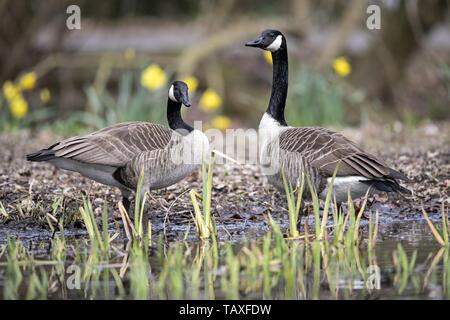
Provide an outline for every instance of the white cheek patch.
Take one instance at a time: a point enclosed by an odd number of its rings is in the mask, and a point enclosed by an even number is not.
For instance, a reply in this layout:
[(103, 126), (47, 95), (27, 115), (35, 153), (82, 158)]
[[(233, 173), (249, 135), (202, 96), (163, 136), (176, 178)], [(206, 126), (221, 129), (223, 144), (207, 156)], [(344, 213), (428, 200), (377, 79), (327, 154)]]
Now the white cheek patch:
[(174, 95), (174, 88), (172, 84), (169, 90), (169, 94), (168, 94), (170, 99), (175, 102), (178, 102)]
[(266, 50), (273, 52), (277, 51), (281, 46), (282, 42), (282, 36), (280, 35), (278, 35), (274, 41), (268, 46), (267, 45)]

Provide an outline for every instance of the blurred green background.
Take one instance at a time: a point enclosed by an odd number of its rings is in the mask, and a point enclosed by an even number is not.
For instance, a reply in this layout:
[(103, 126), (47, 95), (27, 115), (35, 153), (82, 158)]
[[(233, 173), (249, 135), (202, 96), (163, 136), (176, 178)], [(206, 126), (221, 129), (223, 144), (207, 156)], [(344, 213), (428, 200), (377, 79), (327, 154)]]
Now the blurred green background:
[[(0, 97), (0, 131), (31, 130), (49, 130), (66, 135), (97, 129), (120, 121), (139, 120), (166, 123), (165, 112), (168, 84), (175, 79), (187, 80), (194, 105), (186, 114), (188, 121), (203, 120), (205, 128), (256, 127), (268, 101), (272, 76), (270, 60), (260, 51), (242, 46), (266, 28), (277, 28), (284, 32), (288, 40), (290, 67), (289, 94), (286, 119), (290, 125), (326, 125), (341, 126), (399, 122), (412, 127), (423, 121), (444, 121), (450, 118), (450, 39), (449, 5), (447, 0), (386, 0), (382, 1), (306, 0), (140, 1), (136, 0), (80, 1), (0, 0), (0, 82), (2, 86)], [(366, 7), (376, 3), (381, 9), (381, 30), (368, 30)], [(74, 4), (81, 8), (81, 30), (70, 30), (66, 27), (67, 7)]]

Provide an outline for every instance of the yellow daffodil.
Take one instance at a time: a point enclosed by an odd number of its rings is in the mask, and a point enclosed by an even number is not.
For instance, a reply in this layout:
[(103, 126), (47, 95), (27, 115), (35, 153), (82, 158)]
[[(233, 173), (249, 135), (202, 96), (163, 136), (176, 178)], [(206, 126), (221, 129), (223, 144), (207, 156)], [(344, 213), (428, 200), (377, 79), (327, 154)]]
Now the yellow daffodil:
[(40, 90), (39, 97), (40, 95), (40, 100), (45, 104), (49, 102), (51, 98), (51, 96), (50, 92), (48, 88), (43, 88), (45, 89)]
[(347, 58), (342, 56), (337, 58), (336, 58), (333, 63), (333, 68), (337, 75), (338, 75), (341, 77), (345, 77), (349, 75), (352, 71), (352, 68)]
[(127, 48), (124, 53), (124, 57), (126, 61), (131, 61), (135, 59), (136, 53), (136, 52), (134, 48)]
[(265, 60), (266, 60), (267, 63), (272, 65), (273, 64), (272, 57), (272, 53), (269, 51), (263, 51), (263, 55)]
[(20, 89), (10, 81), (6, 81), (3, 85), (3, 93), (5, 98), (9, 101), (13, 99), (20, 94)]
[(10, 101), (10, 105), (9, 105), (12, 116), (17, 119), (22, 119), (27, 114), (28, 110), (28, 103), (23, 98), (20, 94)]
[(22, 90), (31, 90), (35, 87), (37, 79), (37, 77), (35, 72), (31, 72), (24, 74), (19, 80), (19, 85)]
[(166, 82), (166, 76), (165, 72), (159, 65), (155, 64), (150, 64), (147, 68), (143, 70), (141, 77), (141, 85), (152, 91), (158, 89), (163, 86)]
[(221, 106), (222, 102), (222, 98), (220, 96), (215, 90), (211, 89), (207, 89), (202, 95), (199, 102), (201, 108), (205, 111), (212, 111), (217, 109)]
[(182, 81), (186, 83), (190, 92), (195, 92), (198, 87), (198, 79), (193, 76), (189, 76), (185, 78)]
[(231, 125), (231, 119), (226, 116), (220, 115), (215, 117), (214, 117), (211, 122), (212, 126), (218, 129), (223, 130), (224, 130), (230, 127)]

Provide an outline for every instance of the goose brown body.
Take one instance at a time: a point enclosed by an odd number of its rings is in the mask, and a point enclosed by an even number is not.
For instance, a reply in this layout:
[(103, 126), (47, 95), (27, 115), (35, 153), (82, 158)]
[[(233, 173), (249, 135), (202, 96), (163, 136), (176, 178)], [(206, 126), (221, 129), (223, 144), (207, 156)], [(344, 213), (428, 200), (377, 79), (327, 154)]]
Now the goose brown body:
[[(284, 189), (282, 177), (282, 171), (293, 186), (297, 184), (303, 174), (309, 178), (321, 198), (325, 198), (329, 181), (337, 167), (334, 189), (334, 194), (339, 202), (346, 201), (348, 196), (347, 190), (349, 189), (353, 198), (364, 196), (370, 186), (373, 186), (371, 193), (379, 191), (394, 192), (407, 192), (409, 191), (398, 184), (397, 179), (407, 180), (406, 176), (390, 167), (373, 155), (366, 152), (342, 135), (327, 129), (318, 127), (279, 127), (279, 132), (262, 145), (260, 157), (263, 172), (267, 175), (268, 180), (280, 190)], [(272, 134), (278, 129), (271, 129)], [(264, 126), (259, 129), (264, 131)]]
[(142, 122), (130, 122), (117, 124), (86, 135), (73, 137), (59, 142), (43, 150), (27, 155), (27, 161), (46, 161), (59, 168), (74, 171), (103, 184), (118, 187), (122, 192), (125, 201), (129, 204), (128, 197), (136, 189), (141, 172), (144, 172), (144, 184), (141, 192), (167, 187), (179, 181), (191, 173), (201, 164), (203, 157), (208, 151), (209, 143), (205, 135), (200, 130), (195, 130), (183, 121), (180, 114), (181, 103), (190, 106), (187, 96), (187, 86), (183, 83), (176, 80), (169, 91), (168, 108), (168, 119), (170, 128), (157, 124)]
[[(104, 184), (118, 187), (124, 190), (135, 190), (141, 169), (144, 168), (150, 189), (158, 189), (172, 185), (183, 178), (195, 169), (195, 163), (182, 163), (171, 157), (180, 154), (185, 154), (184, 148), (189, 148), (189, 143), (184, 143), (184, 136), (175, 131), (161, 125), (143, 122), (128, 122), (106, 128), (87, 135), (75, 137), (61, 141), (48, 148), (27, 156), (28, 160), (35, 161), (46, 161), (60, 168), (78, 172), (89, 178)], [(199, 136), (196, 131), (189, 134)]]

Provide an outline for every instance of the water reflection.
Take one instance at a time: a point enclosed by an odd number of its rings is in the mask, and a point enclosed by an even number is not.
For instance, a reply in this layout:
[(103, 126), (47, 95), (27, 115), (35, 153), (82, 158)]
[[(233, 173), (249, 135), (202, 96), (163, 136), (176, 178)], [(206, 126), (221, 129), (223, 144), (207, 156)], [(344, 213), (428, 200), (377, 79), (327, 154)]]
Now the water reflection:
[(449, 298), (450, 269), (448, 248), (437, 248), (430, 242), (421, 242), (421, 246), (383, 241), (374, 246), (363, 244), (349, 246), (316, 241), (310, 242), (280, 239), (270, 233), (261, 240), (235, 244), (210, 242), (189, 243), (185, 242), (164, 243), (161, 239), (154, 247), (145, 248), (136, 243), (111, 242), (107, 253), (101, 251), (98, 246), (85, 240), (67, 241), (56, 237), (49, 252), (36, 251), (41, 245), (26, 246), (19, 241), (11, 240), (2, 246), (0, 253), (0, 294), (2, 299), (183, 299), (360, 299), (391, 298), (423, 298), (440, 299)]

